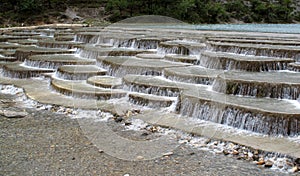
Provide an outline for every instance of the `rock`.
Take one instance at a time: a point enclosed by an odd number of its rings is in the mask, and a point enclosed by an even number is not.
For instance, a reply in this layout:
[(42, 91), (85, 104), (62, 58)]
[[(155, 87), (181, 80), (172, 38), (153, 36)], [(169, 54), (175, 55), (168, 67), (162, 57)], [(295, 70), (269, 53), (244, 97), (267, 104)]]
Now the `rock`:
[(113, 120), (115, 120), (115, 122), (119, 123), (123, 121), (124, 119), (121, 117), (117, 117)]
[(264, 167), (265, 167), (269, 168), (273, 166), (274, 163), (272, 161), (268, 160), (267, 162), (266, 160)]
[(137, 156), (137, 158), (135, 159), (139, 160), (143, 160), (145, 158), (142, 156)]
[(8, 118), (23, 118), (27, 116), (28, 114), (27, 112), (23, 111), (18, 111), (4, 110), (0, 110), (0, 115), (1, 115)]
[(264, 159), (262, 158), (260, 158), (258, 162), (255, 164), (260, 165), (264, 165), (265, 163)]
[(294, 162), (299, 166), (300, 166), (300, 158), (297, 158), (297, 160), (296, 158)]
[(254, 161), (258, 161), (259, 160), (259, 156), (257, 155), (253, 155), (253, 159)]
[(153, 132), (154, 133), (158, 131), (158, 128), (155, 126), (151, 126), (153, 127), (150, 127), (149, 131)]
[(164, 153), (163, 156), (170, 156), (174, 154), (173, 152), (166, 152), (168, 153)]
[(195, 152), (191, 152), (191, 153), (188, 154), (190, 155), (195, 155)]
[(132, 116), (133, 114), (133, 112), (129, 110), (128, 112), (127, 110), (126, 117), (128, 118)]
[(253, 158), (254, 154), (253, 156), (253, 153), (249, 152), (247, 153), (248, 157), (249, 158)]
[(150, 134), (148, 132), (144, 132), (140, 135), (143, 136), (148, 136)]
[(132, 112), (133, 112), (138, 114), (142, 111), (138, 109), (133, 109)]
[(228, 150), (224, 149), (226, 150), (223, 150), (223, 154), (225, 155), (229, 155), (230, 154)]
[(257, 151), (256, 149), (254, 152), (254, 155), (258, 155), (259, 153), (258, 149)]
[(237, 150), (233, 150), (232, 154), (235, 155), (239, 155), (239, 152)]
[(132, 122), (128, 120), (125, 121), (125, 126), (133, 125), (132, 124)]
[(299, 171), (299, 168), (296, 166), (295, 166), (290, 170), (294, 173)]
[(124, 176), (131, 176), (128, 174), (124, 174)]

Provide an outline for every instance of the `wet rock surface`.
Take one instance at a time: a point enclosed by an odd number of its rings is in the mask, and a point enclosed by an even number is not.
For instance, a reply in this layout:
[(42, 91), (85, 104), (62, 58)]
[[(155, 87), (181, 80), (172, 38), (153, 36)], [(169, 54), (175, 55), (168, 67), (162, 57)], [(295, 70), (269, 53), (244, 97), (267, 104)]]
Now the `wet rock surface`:
[[(221, 175), (284, 175), (284, 173), (269, 170), (262, 167), (258, 167), (253, 163), (242, 160), (237, 160), (233, 157), (229, 157), (222, 155), (218, 155), (211, 152), (196, 149), (184, 143), (180, 145), (172, 151), (166, 153), (160, 157), (147, 161), (129, 161), (123, 160), (113, 157), (98, 149), (84, 134), (77, 119), (73, 119), (65, 113), (56, 113), (62, 111), (58, 108), (54, 109), (52, 108), (46, 109), (40, 107), (40, 109), (32, 108), (25, 108), (28, 113), (28, 117), (24, 118), (0, 118), (0, 155), (1, 159), (0, 164), (0, 175), (127, 175)], [(110, 119), (108, 123), (115, 133), (122, 136), (136, 140), (149, 140), (157, 137), (155, 133), (157, 127), (147, 126), (144, 131), (136, 131), (124, 130), (123, 122), (116, 122)], [(0, 100), (2, 100), (14, 102), (14, 96), (0, 94)], [(21, 110), (21, 102), (15, 102), (15, 111)], [(6, 105), (0, 104), (2, 110)]]

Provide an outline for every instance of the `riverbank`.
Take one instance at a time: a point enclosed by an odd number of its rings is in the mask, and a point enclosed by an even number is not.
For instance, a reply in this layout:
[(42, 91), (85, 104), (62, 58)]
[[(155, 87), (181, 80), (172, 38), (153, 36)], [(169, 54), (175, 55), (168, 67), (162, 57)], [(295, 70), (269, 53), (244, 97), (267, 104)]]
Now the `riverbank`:
[[(266, 169), (251, 162), (242, 160), (238, 160), (232, 156), (226, 156), (208, 151), (200, 150), (186, 144), (182, 144), (170, 153), (155, 159), (146, 161), (126, 161), (109, 155), (101, 150), (86, 137), (77, 120), (61, 113), (56, 113), (49, 110), (39, 110), (35, 108), (24, 105), (16, 95), (0, 94), (1, 109), (14, 109), (14, 111), (26, 111), (28, 115), (22, 118), (8, 118), (0, 115), (0, 157), (2, 158), (0, 164), (0, 174), (3, 175), (122, 175), (193, 175), (284, 175), (284, 173)], [(135, 140), (146, 140), (145, 135), (145, 131), (126, 131), (119, 123), (109, 122), (111, 128), (119, 134)]]

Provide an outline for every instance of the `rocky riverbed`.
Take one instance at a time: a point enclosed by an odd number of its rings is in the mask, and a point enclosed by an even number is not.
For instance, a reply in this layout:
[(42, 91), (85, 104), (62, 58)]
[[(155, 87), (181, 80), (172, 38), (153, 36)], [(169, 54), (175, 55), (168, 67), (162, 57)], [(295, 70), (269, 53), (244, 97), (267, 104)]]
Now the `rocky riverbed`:
[[(115, 133), (124, 138), (139, 141), (145, 141), (154, 139), (164, 135), (174, 136), (179, 145), (173, 150), (158, 157), (148, 160), (143, 159), (131, 161), (118, 158), (109, 154), (102, 150), (90, 140), (83, 131), (82, 127), (78, 119), (88, 118), (88, 112), (66, 108), (48, 105), (42, 105), (26, 99), (21, 90), (10, 86), (3, 86), (0, 97), (0, 175), (122, 175), (231, 175), (272, 175), (299, 174), (297, 164), (298, 161), (283, 157), (273, 157), (262, 152), (249, 149), (229, 142), (215, 141), (199, 137), (173, 130), (147, 124), (139, 120), (133, 118), (119, 117), (114, 117), (108, 114), (101, 112), (97, 112), (99, 119), (93, 119), (93, 123), (106, 123)], [(128, 112), (130, 116), (134, 117), (134, 113), (139, 113), (138, 111)]]

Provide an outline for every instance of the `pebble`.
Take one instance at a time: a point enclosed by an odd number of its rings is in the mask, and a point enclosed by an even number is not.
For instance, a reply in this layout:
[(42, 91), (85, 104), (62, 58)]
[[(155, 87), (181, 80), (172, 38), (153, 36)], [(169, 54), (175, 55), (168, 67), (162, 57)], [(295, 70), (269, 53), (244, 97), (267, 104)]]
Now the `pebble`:
[(132, 124), (132, 122), (128, 120), (125, 121), (125, 126), (133, 125)]
[(143, 160), (145, 158), (142, 156), (137, 156), (137, 158), (135, 159), (139, 160)]
[(272, 161), (268, 160), (269, 161), (266, 161), (264, 166), (269, 168), (273, 166), (274, 163)]
[(223, 154), (225, 155), (229, 155), (230, 154), (228, 150), (224, 149), (226, 150), (223, 150)]
[(166, 152), (168, 153), (164, 153), (163, 156), (169, 156), (175, 154), (172, 152)]
[(124, 119), (121, 117), (117, 117), (113, 120), (116, 120), (114, 121), (118, 123), (123, 121)]
[(295, 165), (292, 169), (293, 174), (294, 173), (299, 171), (299, 168), (296, 166)]
[(127, 110), (126, 117), (128, 118), (132, 116), (133, 114), (133, 112), (129, 110), (128, 112)]
[(232, 154), (234, 155), (238, 155), (239, 153), (239, 151), (235, 150), (233, 150)]
[(252, 158), (254, 156), (253, 153), (249, 152), (247, 153), (248, 157), (248, 158)]
[(265, 163), (265, 161), (264, 160), (260, 160), (255, 164), (260, 165), (264, 165)]

